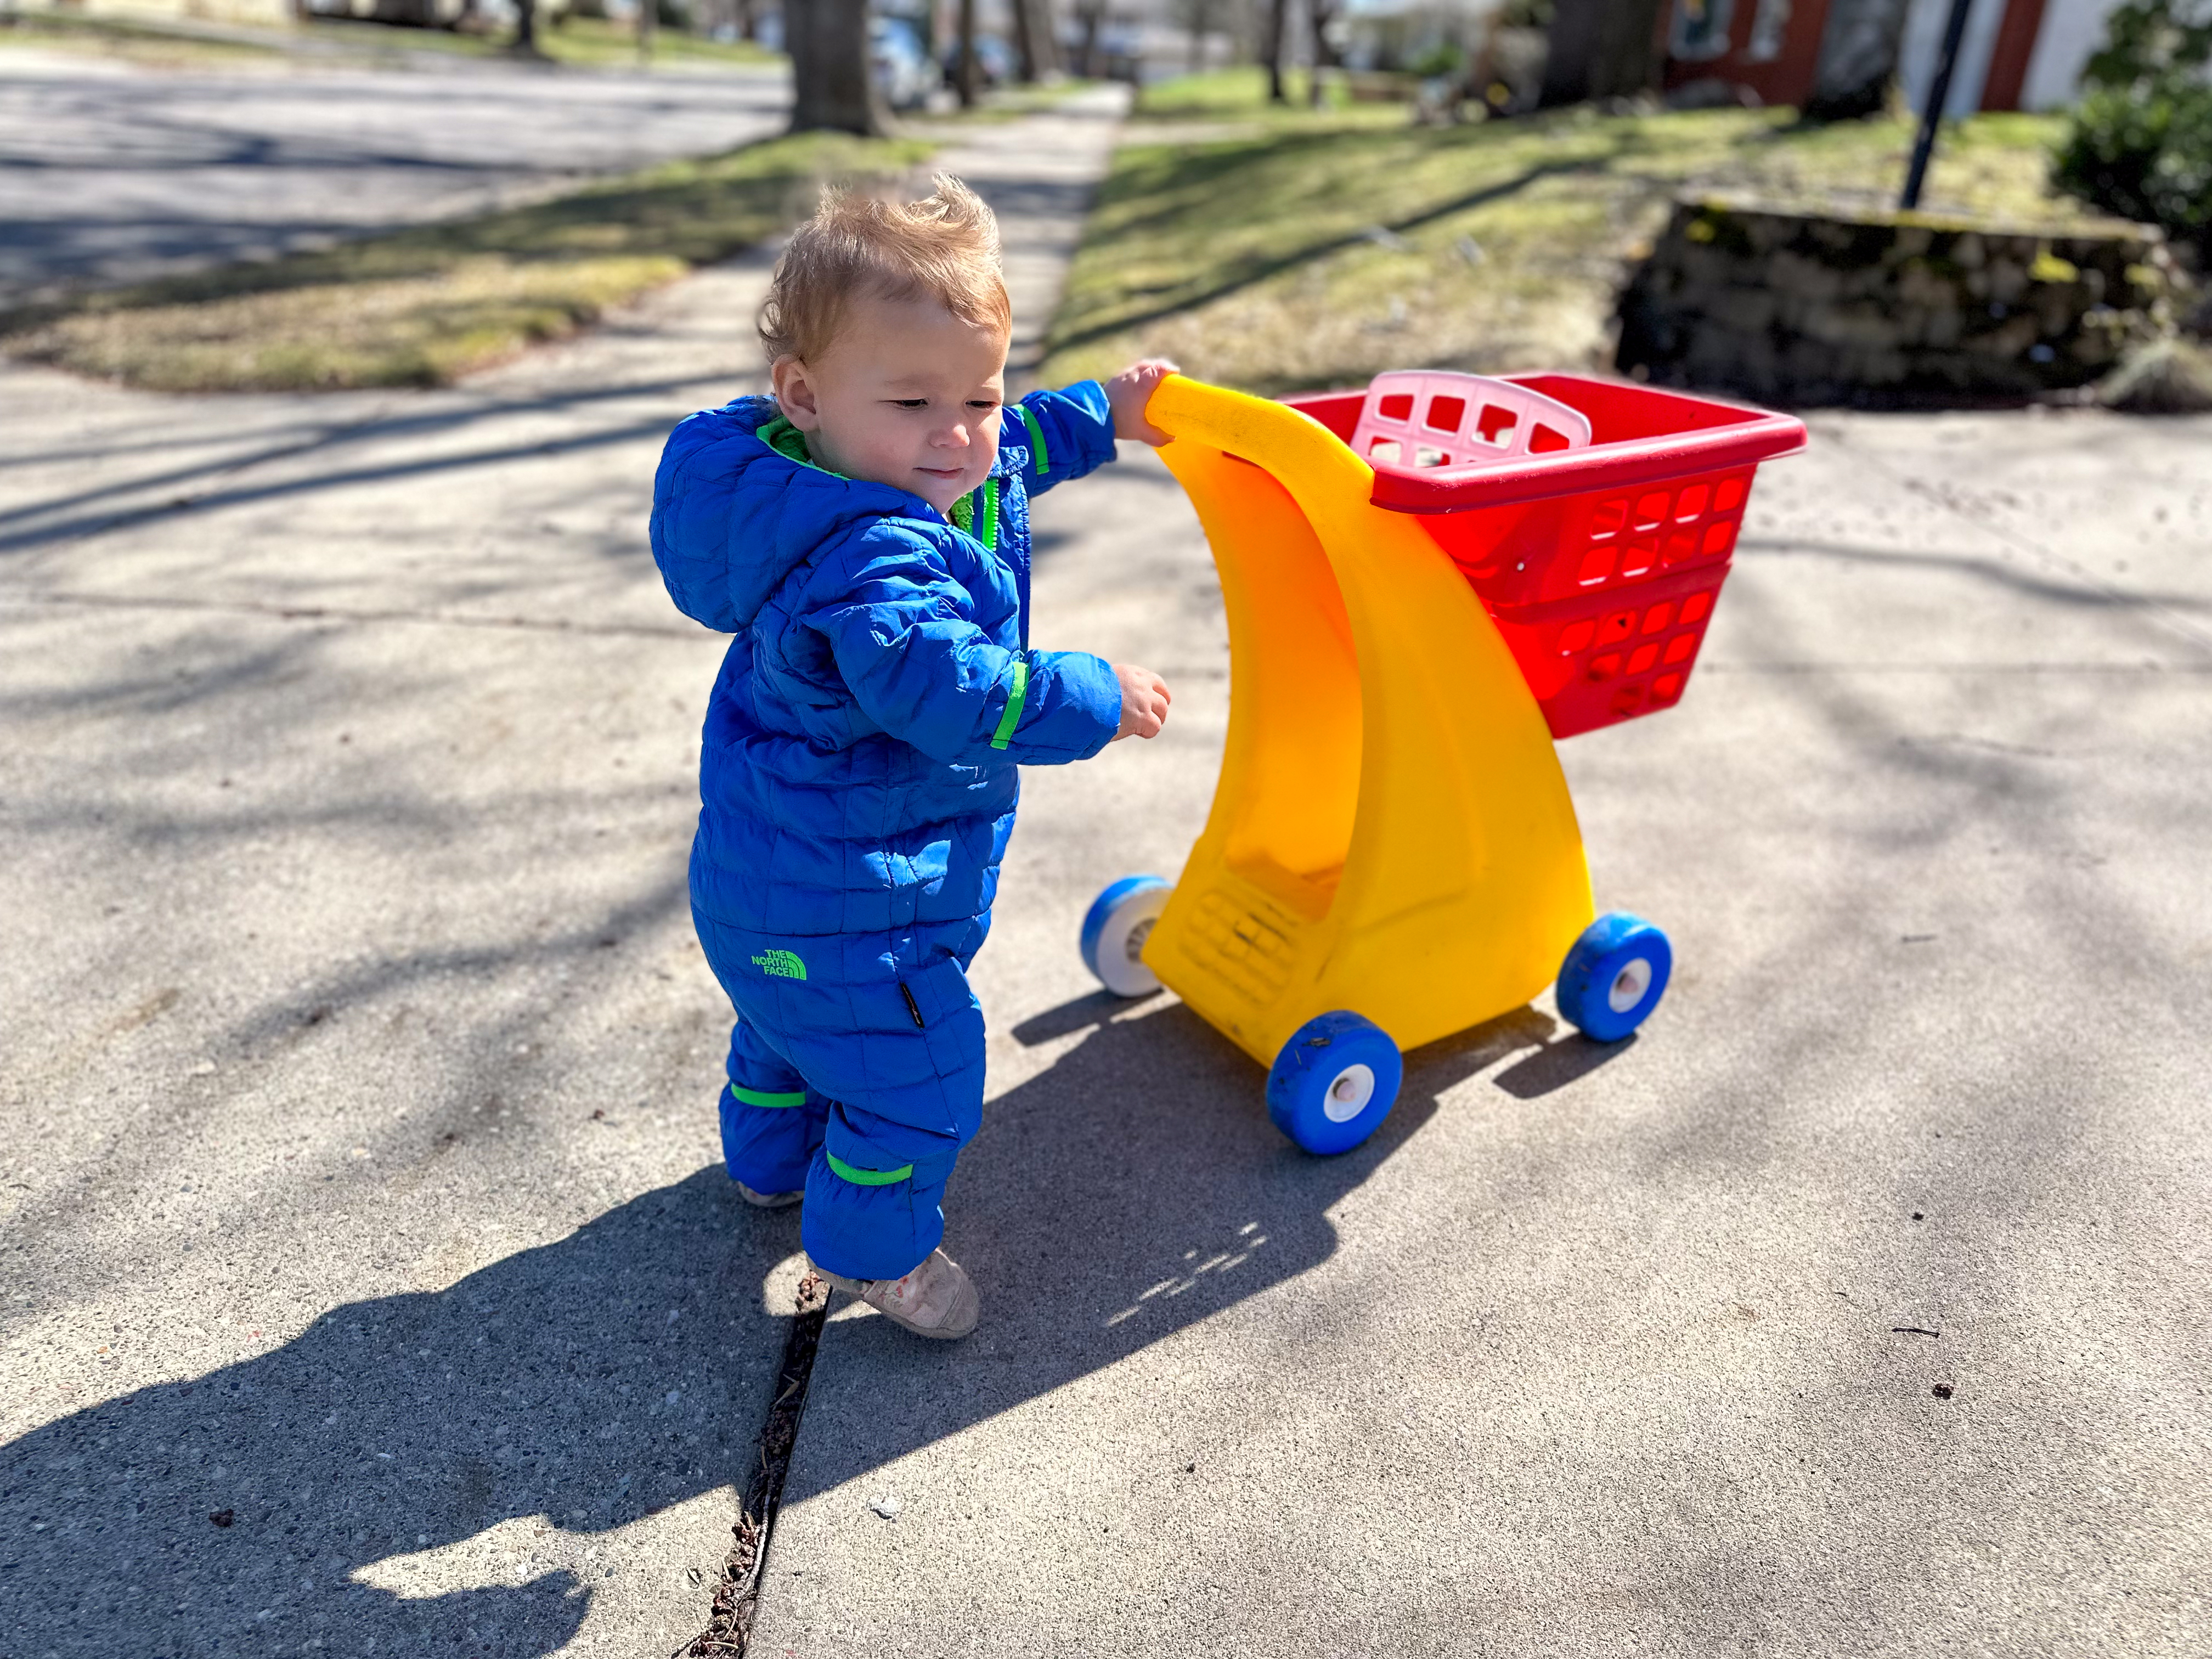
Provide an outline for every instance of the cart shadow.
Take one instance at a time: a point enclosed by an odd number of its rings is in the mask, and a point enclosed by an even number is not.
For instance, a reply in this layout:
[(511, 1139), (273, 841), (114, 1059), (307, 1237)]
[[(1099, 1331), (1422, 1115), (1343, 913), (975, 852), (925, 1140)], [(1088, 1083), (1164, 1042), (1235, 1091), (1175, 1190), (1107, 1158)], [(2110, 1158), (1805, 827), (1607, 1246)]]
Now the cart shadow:
[(1499, 1088), (1521, 1101), (1539, 1099), (1581, 1079), (1629, 1052), (1639, 1040), (1637, 1033), (1611, 1042), (1599, 1042), (1571, 1028), (1553, 1022), (1554, 1029), (1537, 1049), (1498, 1073), (1494, 1080)]
[(1408, 1054), (1400, 1101), (1373, 1139), (1340, 1157), (1316, 1158), (1291, 1145), (1267, 1120), (1261, 1073), (1250, 1060), (1188, 1008), (1163, 998), (1134, 1006), (1102, 994), (1065, 1004), (1021, 1023), (1012, 1035), (1030, 1047), (1080, 1037), (1045, 1070), (993, 1102), (947, 1194), (948, 1248), (977, 1280), (986, 1316), (975, 1335), (960, 1345), (921, 1344), (878, 1317), (849, 1312), (826, 1330), (784, 1501), (802, 1501), (1060, 1388), (1322, 1264), (1338, 1247), (1334, 1212), (1437, 1115), (1442, 1097), (1515, 1051), (1543, 1047), (1556, 1022), (1528, 1007)]

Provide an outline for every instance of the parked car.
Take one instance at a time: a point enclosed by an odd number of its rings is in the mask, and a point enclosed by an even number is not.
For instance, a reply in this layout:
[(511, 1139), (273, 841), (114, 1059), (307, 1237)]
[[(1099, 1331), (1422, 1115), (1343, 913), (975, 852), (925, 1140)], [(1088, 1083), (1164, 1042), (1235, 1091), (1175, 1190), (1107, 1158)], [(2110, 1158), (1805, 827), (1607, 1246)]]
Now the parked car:
[(903, 111), (922, 107), (941, 79), (915, 27), (904, 18), (879, 15), (870, 21), (872, 70), (878, 92), (892, 109)]

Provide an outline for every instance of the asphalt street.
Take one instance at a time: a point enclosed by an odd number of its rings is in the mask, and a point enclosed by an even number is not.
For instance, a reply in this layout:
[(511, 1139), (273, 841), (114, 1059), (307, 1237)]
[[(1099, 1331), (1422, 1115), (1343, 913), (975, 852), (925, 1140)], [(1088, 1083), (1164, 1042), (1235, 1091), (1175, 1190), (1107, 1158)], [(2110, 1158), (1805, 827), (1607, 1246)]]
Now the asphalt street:
[[(1647, 914), (1674, 937), (1674, 984), (1635, 1040), (1601, 1048), (1560, 1028), (1547, 1000), (1411, 1056), (1401, 1103), (1375, 1141), (1339, 1159), (1305, 1157), (1267, 1125), (1258, 1068), (1170, 997), (1112, 1002), (1076, 960), (1082, 909), (1115, 876), (1176, 870), (1206, 811), (1228, 708), (1220, 594), (1181, 491), (1146, 451), (1040, 501), (1035, 640), (1154, 666), (1177, 696), (1165, 736), (1031, 775), (979, 982), (994, 1033), (986, 1124), (951, 1188), (947, 1244), (980, 1283), (985, 1324), (963, 1345), (926, 1345), (842, 1303), (826, 1326), (762, 1596), (757, 1655), (2201, 1654), (2212, 1538), (2212, 423), (2081, 413), (1814, 416), (1812, 450), (1765, 470), (1709, 646), (1680, 708), (1564, 745), (1601, 906)], [(691, 941), (684, 893), (700, 714), (721, 646), (672, 613), (641, 535), (653, 459), (675, 418), (750, 384), (761, 258), (675, 284), (599, 331), (445, 393), (187, 401), (0, 373), (0, 1635), (4, 1652), (666, 1654), (702, 1625), (793, 1304), (799, 1221), (737, 1204), (716, 1160), (713, 1112), (727, 1009)], [(1109, 138), (1103, 111), (975, 128), (950, 157), (1006, 210), (1018, 310), (1042, 314)]]
[(551, 192), (589, 175), (730, 148), (779, 131), (787, 117), (788, 82), (778, 69), (711, 74), (583, 72), (465, 62), (397, 73), (279, 61), (264, 69), (151, 70), (73, 56), (11, 49), (0, 55), (0, 303), (60, 283), (108, 283), (296, 248), (401, 223), (445, 217)]

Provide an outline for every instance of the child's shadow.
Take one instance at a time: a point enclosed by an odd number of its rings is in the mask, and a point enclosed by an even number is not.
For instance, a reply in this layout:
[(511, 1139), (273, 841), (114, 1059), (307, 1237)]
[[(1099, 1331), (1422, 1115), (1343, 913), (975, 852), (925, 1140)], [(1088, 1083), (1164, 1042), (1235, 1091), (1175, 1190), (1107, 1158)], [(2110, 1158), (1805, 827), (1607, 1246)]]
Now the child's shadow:
[[(602, 1215), (566, 1238), (505, 1257), (443, 1290), (342, 1304), (269, 1353), (81, 1409), (0, 1448), (0, 1652), (295, 1652), (317, 1638), (332, 1652), (545, 1655), (568, 1644), (613, 1565), (592, 1542), (669, 1504), (747, 1484), (787, 1322), (763, 1313), (763, 1279), (798, 1246), (798, 1214), (746, 1211), (718, 1164)], [(829, 1328), (787, 1498), (822, 1491), (1087, 1374), (1322, 1261), (1336, 1245), (1328, 1211), (1432, 1117), (1437, 1094), (1516, 1049), (1553, 1053), (1549, 1018), (1526, 1009), (1410, 1057), (1401, 1101), (1374, 1140), (1335, 1159), (1300, 1152), (1267, 1122), (1259, 1068), (1179, 1005), (1124, 1005), (1100, 994), (1039, 1017), (1014, 1033), (1035, 1045), (1089, 1031), (1045, 1071), (993, 1103), (952, 1186), (952, 1248), (979, 1277), (988, 1322), (969, 1342), (928, 1345), (872, 1316)], [(477, 1540), (506, 1522), (506, 1531), (423, 1577), (398, 1559)]]
[(1587, 1046), (1578, 1036), (1547, 1045), (1555, 1022), (1527, 1007), (1409, 1056), (1400, 1101), (1373, 1139), (1341, 1157), (1316, 1158), (1290, 1143), (1268, 1121), (1261, 1069), (1180, 1004), (1129, 1006), (1100, 993), (1036, 1017), (1013, 1031), (1031, 1045), (1089, 1033), (1043, 1073), (994, 1101), (948, 1191), (948, 1249), (977, 1279), (985, 1322), (966, 1343), (926, 1345), (870, 1316), (826, 1330), (785, 1501), (811, 1496), (1104, 1367), (1174, 1332), (1306, 1271), (1334, 1254), (1338, 1237), (1329, 1212), (1432, 1118), (1440, 1095), (1511, 1052)]

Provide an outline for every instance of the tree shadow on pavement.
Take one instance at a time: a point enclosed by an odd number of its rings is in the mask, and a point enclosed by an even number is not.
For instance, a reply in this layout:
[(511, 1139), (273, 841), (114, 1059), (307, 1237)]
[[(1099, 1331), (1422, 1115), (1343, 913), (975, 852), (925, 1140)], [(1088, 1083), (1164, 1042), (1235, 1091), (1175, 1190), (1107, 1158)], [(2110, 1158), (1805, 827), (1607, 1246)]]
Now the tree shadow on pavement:
[[(192, 1380), (140, 1389), (58, 1419), (0, 1449), (0, 1509), (9, 1512), (9, 1546), (0, 1565), (0, 1652), (30, 1655), (302, 1652), (310, 1642), (347, 1654), (537, 1656), (556, 1651), (574, 1636), (610, 1561), (589, 1558), (590, 1538), (717, 1488), (745, 1486), (783, 1325), (762, 1317), (762, 1266), (796, 1246), (796, 1224), (764, 1255), (719, 1164), (615, 1209), (556, 1243), (510, 1255), (445, 1289), (338, 1306), (283, 1346)], [(398, 1559), (471, 1539), (507, 1521), (495, 1565), (436, 1572)]]
[[(1018, 1041), (1042, 1045), (1088, 1031), (1048, 1070), (987, 1105), (983, 1131), (963, 1158), (947, 1197), (947, 1247), (976, 1279), (986, 1314), (976, 1335), (960, 1345), (926, 1345), (871, 1316), (826, 1334), (786, 1501), (807, 1498), (1113, 1364), (1153, 1342), (1319, 1266), (1336, 1251), (1334, 1212), (1432, 1119), (1443, 1095), (1511, 1053), (1544, 1047), (1557, 1028), (1550, 1017), (1527, 1006), (1408, 1055), (1401, 1099), (1374, 1139), (1341, 1157), (1316, 1158), (1289, 1142), (1267, 1119), (1261, 1069), (1183, 1005), (1137, 1007), (1096, 994), (1042, 1013), (1014, 1030)], [(1548, 1091), (1532, 1076), (1512, 1093), (1526, 1098)], [(1581, 1073), (1568, 1066), (1553, 1087)]]
[[(352, 1654), (550, 1655), (574, 1638), (607, 1563), (587, 1555), (590, 1539), (706, 1492), (746, 1486), (779, 1340), (762, 1341), (763, 1267), (797, 1249), (797, 1213), (744, 1211), (718, 1165), (616, 1208), (558, 1242), (509, 1256), (442, 1290), (344, 1304), (269, 1354), (87, 1407), (0, 1447), (0, 1497), (16, 1545), (0, 1575), (0, 1648), (38, 1654), (301, 1651), (310, 1641)], [(1326, 1260), (1336, 1248), (1331, 1211), (1430, 1121), (1440, 1094), (1509, 1053), (1544, 1044), (1553, 1022), (1528, 1008), (1411, 1056), (1401, 1101), (1373, 1141), (1336, 1159), (1305, 1155), (1269, 1125), (1258, 1068), (1185, 1008), (1089, 997), (1036, 1018), (1015, 1034), (1033, 1045), (1088, 1031), (1050, 1067), (993, 1103), (951, 1194), (951, 1242), (980, 1280), (990, 1317), (973, 1341), (939, 1349), (870, 1317), (841, 1334), (787, 1497), (821, 1491), (1085, 1375)], [(493, 1566), (404, 1559), (476, 1538), (506, 1522)], [(872, 1401), (867, 1412), (838, 1412), (834, 1395), (857, 1388)], [(879, 1364), (901, 1377), (895, 1391), (869, 1382)]]

